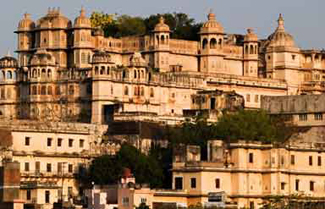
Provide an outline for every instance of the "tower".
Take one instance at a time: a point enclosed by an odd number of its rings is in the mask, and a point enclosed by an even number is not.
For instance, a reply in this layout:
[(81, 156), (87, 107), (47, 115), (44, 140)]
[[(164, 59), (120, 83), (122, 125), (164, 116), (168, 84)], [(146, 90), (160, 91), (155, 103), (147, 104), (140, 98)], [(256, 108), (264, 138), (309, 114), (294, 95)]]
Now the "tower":
[(73, 31), (74, 31), (74, 40), (73, 44), (74, 54), (74, 66), (77, 68), (89, 68), (91, 67), (90, 63), (91, 63), (92, 50), (91, 29), (92, 29), (90, 19), (86, 17), (85, 10), (82, 8), (80, 12), (80, 16), (75, 19)]
[(243, 75), (245, 76), (258, 77), (258, 38), (256, 34), (254, 33), (252, 29), (248, 29), (247, 32), (247, 33), (244, 38), (243, 52), (244, 56), (243, 71)]
[(152, 35), (155, 53), (154, 54), (154, 68), (158, 68), (160, 72), (165, 72), (169, 71), (169, 49), (170, 33), (170, 29), (168, 25), (164, 23), (164, 18), (160, 16), (159, 22), (155, 27), (153, 31), (153, 35)]
[(17, 30), (17, 31), (14, 32), (17, 33), (18, 37), (18, 44), (17, 48), (18, 58), (19, 65), (22, 67), (26, 67), (32, 52), (30, 50), (35, 47), (35, 38), (32, 31), (35, 27), (35, 23), (31, 20), (30, 14), (26, 13), (25, 12), (23, 19), (19, 22)]
[(0, 103), (2, 104), (0, 110), (0, 118), (2, 118), (11, 119), (16, 118), (17, 114), (16, 107), (19, 96), (19, 92), (17, 82), (18, 84), (18, 76), (17, 72), (18, 68), (18, 61), (13, 57), (8, 54), (9, 55), (7, 55), (0, 59)]
[(203, 72), (215, 72), (224, 73), (223, 62), (223, 56), (224, 34), (224, 30), (221, 24), (216, 21), (215, 15), (211, 11), (208, 15), (208, 21), (204, 23), (199, 32), (200, 36), (200, 66), (199, 70)]

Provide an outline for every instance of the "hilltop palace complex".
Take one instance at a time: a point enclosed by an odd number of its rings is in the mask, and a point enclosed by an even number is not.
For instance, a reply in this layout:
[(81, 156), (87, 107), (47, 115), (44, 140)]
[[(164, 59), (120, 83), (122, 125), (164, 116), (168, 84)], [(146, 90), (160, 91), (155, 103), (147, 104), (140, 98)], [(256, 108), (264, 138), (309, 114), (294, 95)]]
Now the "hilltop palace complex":
[(323, 51), (298, 49), (292, 36), (285, 30), (283, 18), (280, 14), (276, 31), (266, 39), (259, 39), (252, 29), (248, 29), (246, 35), (227, 34), (212, 12), (199, 31), (200, 40), (190, 41), (170, 38), (171, 31), (162, 17), (150, 35), (117, 38), (103, 37), (103, 31), (91, 27), (90, 19), (86, 17), (85, 11), (81, 10), (80, 14), (73, 23), (56, 9), (50, 9), (46, 15), (35, 22), (26, 13), (19, 23), (16, 33), (18, 37), (18, 60), (7, 55), (0, 60), (1, 75), (0, 106), (1, 116), (5, 118), (56, 120), (77, 118), (81, 115), (92, 123), (104, 124), (113, 119), (122, 120), (138, 117), (165, 122), (182, 120), (184, 110), (217, 108), (219, 103), (216, 99), (208, 96), (198, 106), (193, 98), (198, 91), (234, 91), (245, 99), (245, 108), (259, 108), (261, 95), (288, 95), (306, 93), (320, 93), (325, 89), (322, 82), (325, 78), (323, 71), (325, 67), (325, 55)]
[[(199, 40), (191, 41), (171, 38), (171, 30), (162, 17), (151, 33), (147, 35), (117, 38), (105, 37), (102, 30), (91, 26), (90, 20), (82, 9), (79, 16), (72, 22), (56, 9), (49, 9), (47, 14), (36, 21), (32, 20), (29, 14), (25, 14), (15, 32), (18, 36), (17, 59), (9, 55), (0, 58), (0, 158), (4, 161), (18, 161), (19, 182), (19, 196), (25, 203), (40, 205), (45, 209), (52, 208), (53, 203), (81, 193), (74, 174), (79, 172), (79, 168), (88, 164), (93, 158), (102, 154), (114, 154), (120, 145), (102, 140), (106, 132), (111, 129), (111, 122), (141, 121), (162, 124), (178, 124), (189, 116), (194, 116), (203, 111), (214, 121), (226, 109), (242, 107), (252, 109), (265, 107), (275, 114), (283, 112), (276, 106), (281, 103), (281, 107), (308, 125), (313, 112), (307, 115), (304, 108), (317, 104), (317, 94), (325, 92), (325, 52), (318, 50), (304, 50), (297, 47), (293, 37), (285, 29), (282, 15), (277, 19), (278, 25), (274, 32), (265, 39), (259, 39), (252, 29), (248, 29), (246, 34), (228, 34), (212, 12), (199, 31)], [(322, 143), (322, 139), (314, 136), (321, 132), (323, 137), (325, 132), (319, 127), (296, 137), (304, 144), (293, 148), (291, 143), (279, 147), (241, 142), (223, 146), (221, 141), (211, 142), (209, 162), (200, 164), (198, 147), (186, 148), (174, 158), (173, 171), (173, 191), (149, 191), (150, 204), (170, 200), (187, 204), (208, 202), (210, 192), (226, 192), (226, 201), (239, 207), (256, 207), (266, 195), (290, 195), (296, 192), (305, 191), (316, 199), (324, 197), (325, 169), (321, 165), (325, 152), (321, 145), (315, 147), (314, 138)], [(119, 208), (134, 208), (129, 200), (119, 196)], [(266, 96), (286, 96), (294, 99), (262, 99)], [(320, 112), (315, 119), (322, 124), (324, 108), (318, 108)], [(151, 142), (143, 140), (137, 147), (148, 148)], [(308, 94), (301, 101), (292, 95)], [(310, 105), (302, 105), (309, 99), (315, 101)], [(126, 125), (119, 128), (122, 137)], [(295, 108), (305, 116), (296, 115)], [(288, 104), (300, 102), (293, 108)], [(305, 166), (314, 166), (311, 171)], [(140, 191), (140, 200), (145, 199)], [(260, 103), (267, 100), (270, 105)], [(6, 191), (4, 186), (0, 193)]]

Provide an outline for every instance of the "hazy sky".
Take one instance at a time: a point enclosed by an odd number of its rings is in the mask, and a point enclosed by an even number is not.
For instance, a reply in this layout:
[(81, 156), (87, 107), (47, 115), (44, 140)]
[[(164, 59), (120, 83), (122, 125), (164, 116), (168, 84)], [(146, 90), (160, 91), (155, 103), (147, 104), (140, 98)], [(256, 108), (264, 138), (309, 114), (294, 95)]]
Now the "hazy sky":
[(325, 48), (325, 27), (322, 20), (325, 20), (325, 0), (113, 0), (11, 0), (2, 0), (2, 5), (0, 9), (1, 34), (0, 45), (0, 55), (6, 54), (7, 50), (14, 51), (16, 48), (16, 36), (13, 32), (16, 28), (20, 20), (25, 12), (30, 13), (35, 20), (46, 14), (48, 7), (60, 7), (64, 15), (73, 20), (79, 13), (81, 6), (84, 6), (88, 14), (95, 10), (111, 13), (125, 14), (143, 16), (147, 16), (151, 14), (170, 12), (181, 12), (186, 13), (197, 21), (205, 21), (209, 9), (212, 9), (215, 14), (217, 19), (224, 27), (226, 33), (239, 33), (244, 34), (247, 28), (253, 28), (260, 38), (265, 38), (274, 31), (279, 12), (284, 15), (286, 30), (293, 35), (296, 41), (297, 45), (303, 48), (315, 48), (320, 49)]

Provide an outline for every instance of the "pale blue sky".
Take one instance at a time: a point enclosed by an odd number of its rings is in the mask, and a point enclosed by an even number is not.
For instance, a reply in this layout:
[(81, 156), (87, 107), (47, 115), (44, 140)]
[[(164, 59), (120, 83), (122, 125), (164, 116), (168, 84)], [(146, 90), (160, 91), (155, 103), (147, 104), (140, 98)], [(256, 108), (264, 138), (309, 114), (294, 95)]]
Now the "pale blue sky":
[(16, 48), (16, 36), (13, 32), (22, 16), (26, 12), (30, 13), (35, 21), (47, 12), (48, 7), (60, 7), (62, 12), (70, 19), (74, 19), (79, 13), (81, 6), (84, 6), (88, 14), (92, 11), (97, 10), (112, 13), (146, 16), (157, 13), (174, 12), (174, 11), (186, 13), (198, 21), (202, 21), (206, 20), (206, 15), (210, 8), (215, 12), (218, 21), (220, 21), (224, 27), (226, 33), (245, 33), (246, 28), (252, 27), (260, 38), (265, 38), (275, 30), (278, 14), (282, 13), (284, 17), (286, 30), (291, 33), (294, 37), (298, 46), (305, 48), (315, 48), (320, 49), (325, 48), (325, 27), (322, 20), (325, 20), (325, 0), (158, 0), (73, 0), (2, 0), (2, 5), (0, 9), (0, 21), (2, 29), (0, 43), (0, 55), (4, 54), (9, 50), (14, 51)]

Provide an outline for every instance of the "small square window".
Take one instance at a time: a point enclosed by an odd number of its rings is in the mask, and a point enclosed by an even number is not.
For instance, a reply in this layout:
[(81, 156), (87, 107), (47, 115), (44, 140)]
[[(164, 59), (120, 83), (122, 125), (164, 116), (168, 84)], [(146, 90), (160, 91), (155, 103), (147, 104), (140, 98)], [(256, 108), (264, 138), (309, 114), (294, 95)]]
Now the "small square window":
[(220, 179), (218, 178), (216, 179), (215, 180), (215, 187), (218, 189), (220, 189)]
[(314, 191), (314, 181), (310, 181), (310, 191)]
[(73, 172), (73, 166), (74, 165), (70, 164), (68, 166), (68, 172), (71, 173)]
[(29, 146), (30, 144), (30, 137), (25, 137), (25, 146)]
[(253, 163), (253, 153), (249, 153), (249, 163)]
[(84, 140), (82, 139), (80, 139), (79, 143), (79, 147), (82, 148), (84, 147)]
[(73, 139), (69, 139), (69, 143), (68, 141), (69, 144), (69, 147), (73, 147)]
[(28, 172), (30, 170), (29, 167), (29, 162), (25, 162), (25, 166), (24, 170)]
[(191, 188), (196, 188), (196, 178), (191, 178)]
[(47, 167), (46, 171), (48, 172), (51, 172), (52, 170), (52, 168), (51, 163), (47, 163), (46, 169)]
[(313, 160), (312, 156), (309, 156), (309, 165), (312, 166), (313, 164)]
[(26, 192), (26, 198), (27, 200), (31, 200), (31, 191), (29, 188)]
[(57, 146), (60, 147), (62, 146), (62, 143), (63, 139), (62, 138), (58, 138), (57, 141)]
[(47, 146), (50, 147), (52, 146), (52, 138), (47, 138)]
[(295, 155), (291, 155), (291, 165), (295, 165)]
[(45, 203), (50, 203), (50, 191), (45, 191)]

